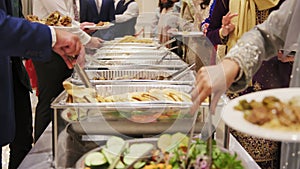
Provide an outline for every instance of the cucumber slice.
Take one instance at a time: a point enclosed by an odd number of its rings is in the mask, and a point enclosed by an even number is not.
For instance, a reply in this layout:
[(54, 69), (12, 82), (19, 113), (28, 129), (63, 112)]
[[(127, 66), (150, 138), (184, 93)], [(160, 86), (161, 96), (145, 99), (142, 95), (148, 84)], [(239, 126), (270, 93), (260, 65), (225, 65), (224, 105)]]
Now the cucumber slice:
[(125, 164), (121, 161), (119, 161), (115, 167), (115, 168), (120, 169), (124, 169), (125, 168)]
[(90, 167), (95, 166), (100, 166), (106, 163), (107, 163), (107, 161), (103, 154), (99, 152), (92, 152), (88, 154), (85, 159), (85, 165)]
[(121, 145), (121, 148), (125, 143), (124, 139), (123, 139), (119, 137), (113, 136), (109, 138), (106, 143), (107, 148), (111, 147), (112, 146)]
[(107, 148), (103, 148), (102, 151), (103, 154), (107, 160), (110, 165), (113, 161), (113, 160), (116, 156), (117, 155), (112, 155), (114, 154), (110, 152)]
[(178, 132), (178, 133), (173, 134), (171, 138), (171, 145), (174, 147), (186, 146), (187, 148), (189, 139), (185, 134), (181, 133)]
[(136, 159), (143, 158), (142, 156), (147, 154), (144, 153), (146, 153), (151, 150), (152, 150), (154, 146), (152, 144), (148, 143), (135, 143), (137, 144), (132, 144), (129, 149), (129, 153), (125, 155), (123, 160), (126, 165), (131, 165), (134, 161), (135, 163)]
[(126, 165), (131, 165), (138, 157), (135, 156), (135, 154), (128, 154), (124, 156), (123, 160)]
[(109, 153), (112, 158), (115, 158), (119, 153), (120, 155), (120, 150), (121, 152), (123, 147), (126, 143), (122, 138), (114, 136), (113, 136), (109, 138), (106, 144), (106, 148), (105, 151)]
[(147, 143), (134, 143), (136, 144), (132, 144), (129, 149), (129, 152), (132, 154), (141, 155), (150, 150), (151, 149), (153, 149), (153, 144)]
[(158, 148), (162, 150), (163, 152), (168, 151), (169, 147), (171, 144), (171, 135), (169, 134), (164, 134), (160, 136), (157, 142), (157, 144)]

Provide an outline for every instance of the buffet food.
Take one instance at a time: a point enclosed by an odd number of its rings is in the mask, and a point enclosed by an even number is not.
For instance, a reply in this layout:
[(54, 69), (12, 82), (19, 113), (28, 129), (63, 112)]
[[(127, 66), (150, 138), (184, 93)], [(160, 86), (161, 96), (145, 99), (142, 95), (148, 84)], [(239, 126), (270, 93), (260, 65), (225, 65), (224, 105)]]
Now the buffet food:
[(103, 26), (111, 24), (109, 23), (111, 22), (106, 22), (100, 21), (95, 25), (98, 26)]
[[(181, 133), (177, 133), (173, 134), (164, 134), (159, 137), (158, 140), (150, 142), (135, 142), (129, 145), (128, 146), (128, 141), (126, 141), (121, 138), (113, 136), (109, 139), (105, 145), (89, 152), (78, 161), (76, 167), (81, 168), (90, 169), (98, 167), (106, 168), (113, 164), (111, 163), (118, 161), (114, 168), (125, 168), (129, 166), (138, 169), (142, 168), (145, 169), (155, 169), (159, 168), (166, 169), (170, 169), (174, 168), (181, 169), (187, 168), (196, 169), (209, 169), (209, 159), (207, 155), (207, 151), (206, 142), (196, 139), (191, 144), (190, 152), (186, 152), (189, 138), (185, 135)], [(217, 148), (215, 141), (213, 144), (213, 153), (212, 168), (217, 169), (224, 169), (228, 168), (233, 169), (240, 169), (244, 168), (240, 160), (238, 160), (236, 154), (233, 155)], [(184, 159), (188, 158), (188, 160)]]
[(62, 16), (60, 12), (56, 11), (53, 11), (47, 18), (43, 18), (41, 19), (37, 17), (39, 16), (31, 15), (27, 15), (25, 18), (30, 21), (33, 22), (37, 22), (48, 25), (49, 26), (56, 26), (71, 27), (72, 19), (71, 17), (67, 16)]
[(248, 121), (254, 124), (265, 127), (269, 128), (287, 130), (292, 131), (290, 130), (299, 131), (300, 129), (300, 97), (298, 96), (292, 97), (288, 102), (284, 102), (277, 98), (273, 96), (267, 96), (261, 101), (251, 100), (250, 102), (246, 100), (241, 100), (238, 105), (235, 106), (235, 109), (244, 112), (244, 118)]
[(119, 77), (109, 78), (102, 76), (99, 77), (97, 76), (92, 77), (92, 80), (166, 80), (166, 77), (165, 76), (157, 75), (157, 76), (149, 78), (148, 77), (134, 76), (133, 77), (127, 76), (123, 76)]
[(125, 36), (117, 42), (122, 43), (148, 43), (146, 44), (150, 43), (153, 43), (153, 40), (148, 38), (139, 38), (132, 36)]
[(63, 85), (69, 96), (67, 98), (67, 102), (71, 103), (73, 102), (80, 103), (91, 102), (91, 100), (94, 102), (133, 102), (154, 101), (176, 102), (191, 102), (191, 97), (188, 93), (178, 91), (174, 89), (150, 89), (149, 91), (141, 92), (131, 92), (120, 94), (108, 96), (100, 96), (96, 91), (94, 88), (88, 88), (81, 86), (77, 86), (68, 81), (63, 81)]

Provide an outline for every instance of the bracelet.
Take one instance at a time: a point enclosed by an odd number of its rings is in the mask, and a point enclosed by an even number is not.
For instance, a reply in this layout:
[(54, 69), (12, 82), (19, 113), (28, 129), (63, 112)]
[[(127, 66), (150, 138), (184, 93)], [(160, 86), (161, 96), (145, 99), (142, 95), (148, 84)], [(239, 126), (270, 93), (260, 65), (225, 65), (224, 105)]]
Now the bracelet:
[(219, 31), (219, 35), (221, 39), (225, 39), (225, 38), (222, 34), (222, 32), (223, 28), (220, 28)]
[(238, 64), (239, 68), (240, 67), (238, 75), (235, 77), (233, 82), (235, 83), (235, 82), (239, 81), (242, 77), (244, 73), (241, 67), (241, 63), (237, 60), (233, 58), (229, 57), (227, 57), (223, 59), (228, 59), (233, 61)]

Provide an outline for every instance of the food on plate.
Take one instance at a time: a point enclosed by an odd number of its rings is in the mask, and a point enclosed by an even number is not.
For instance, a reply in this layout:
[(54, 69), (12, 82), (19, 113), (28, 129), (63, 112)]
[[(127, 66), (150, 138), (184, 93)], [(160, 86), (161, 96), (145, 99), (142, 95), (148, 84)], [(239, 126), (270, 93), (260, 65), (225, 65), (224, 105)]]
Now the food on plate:
[(72, 19), (71, 17), (67, 16), (61, 16), (61, 13), (57, 11), (53, 11), (47, 18), (39, 19), (37, 16), (33, 15), (27, 15), (25, 18), (30, 21), (35, 22), (37, 22), (48, 25), (49, 26), (56, 26), (71, 27)]
[(280, 99), (273, 96), (267, 96), (261, 101), (252, 100), (250, 101), (245, 100), (241, 100), (237, 106), (235, 106), (235, 109), (244, 112), (244, 118), (251, 123), (259, 125), (264, 127), (271, 128), (287, 130), (295, 130), (300, 131), (300, 96), (296, 96), (292, 97), (289, 101), (285, 102), (281, 101)]
[(120, 40), (117, 42), (122, 43), (153, 43), (153, 40), (149, 38), (137, 38), (133, 36), (125, 36)]
[(110, 24), (110, 22), (106, 22), (100, 21), (95, 25), (98, 26), (102, 26)]
[(60, 25), (64, 26), (69, 27), (71, 26), (72, 18), (71, 18), (68, 16), (65, 16), (61, 17), (60, 21), (59, 19)]
[[(82, 162), (82, 157), (78, 162), (81, 167), (85, 167), (86, 169), (95, 167), (106, 168), (116, 160), (116, 158), (119, 160), (115, 168), (125, 168), (132, 164), (135, 169), (155, 169), (159, 168), (168, 169), (182, 169), (186, 168), (197, 169), (209, 169), (209, 162), (207, 152), (206, 142), (198, 139), (192, 141), (190, 150), (188, 153), (187, 150), (189, 139), (185, 134), (179, 132), (174, 134), (162, 134), (158, 139), (156, 143), (138, 142), (133, 143), (127, 142), (121, 138), (114, 136), (108, 139), (107, 143), (103, 147), (93, 150), (85, 155)], [(217, 148), (215, 140), (213, 143), (213, 156), (212, 169), (243, 169), (241, 161), (237, 159), (237, 154), (233, 155)], [(188, 158), (188, 160), (184, 159)]]

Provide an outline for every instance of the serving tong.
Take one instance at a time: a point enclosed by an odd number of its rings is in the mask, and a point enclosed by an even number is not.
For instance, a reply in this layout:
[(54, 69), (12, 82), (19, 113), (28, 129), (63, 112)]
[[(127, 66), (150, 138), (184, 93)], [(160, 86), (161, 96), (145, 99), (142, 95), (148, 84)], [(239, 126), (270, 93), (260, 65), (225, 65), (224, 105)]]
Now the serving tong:
[[(88, 76), (85, 70), (81, 68), (79, 64), (77, 62), (74, 66), (74, 70), (78, 73), (78, 75), (82, 81), (83, 83), (86, 88), (94, 88), (94, 87), (90, 81)], [(91, 97), (84, 96), (84, 100), (85, 99), (90, 103), (92, 103), (96, 101), (90, 98)], [(95, 97), (99, 94), (97, 94), (97, 91), (95, 88), (95, 93), (93, 97)]]
[(181, 69), (166, 77), (164, 77), (164, 79), (169, 80), (175, 80), (179, 78), (184, 75), (187, 71), (191, 70), (195, 65), (195, 63), (194, 63), (189, 66), (185, 67)]
[(176, 41), (176, 40), (177, 39), (173, 38), (169, 40), (164, 43), (159, 45), (159, 46), (156, 47), (157, 50), (160, 49), (160, 48), (172, 43)]
[[(207, 141), (207, 147), (206, 145), (207, 150), (207, 154), (209, 161), (209, 168), (211, 168), (213, 159), (212, 156), (212, 119), (212, 112), (213, 114), (211, 107), (211, 96), (209, 96), (209, 107), (210, 111), (208, 116), (208, 120), (203, 127), (201, 131), (201, 139)], [(190, 153), (191, 144), (194, 136), (195, 127), (197, 119), (199, 112), (197, 108), (194, 113), (193, 119), (192, 126), (190, 133), (188, 142), (187, 155)], [(185, 163), (187, 166), (188, 160), (188, 158), (187, 157)], [(191, 167), (189, 164), (188, 169)], [(205, 135), (203, 138), (203, 134)]]
[(170, 53), (171, 55), (171, 51), (178, 48), (178, 46), (173, 47), (166, 50), (168, 51), (159, 59), (154, 63), (159, 64), (168, 56), (169, 56)]

